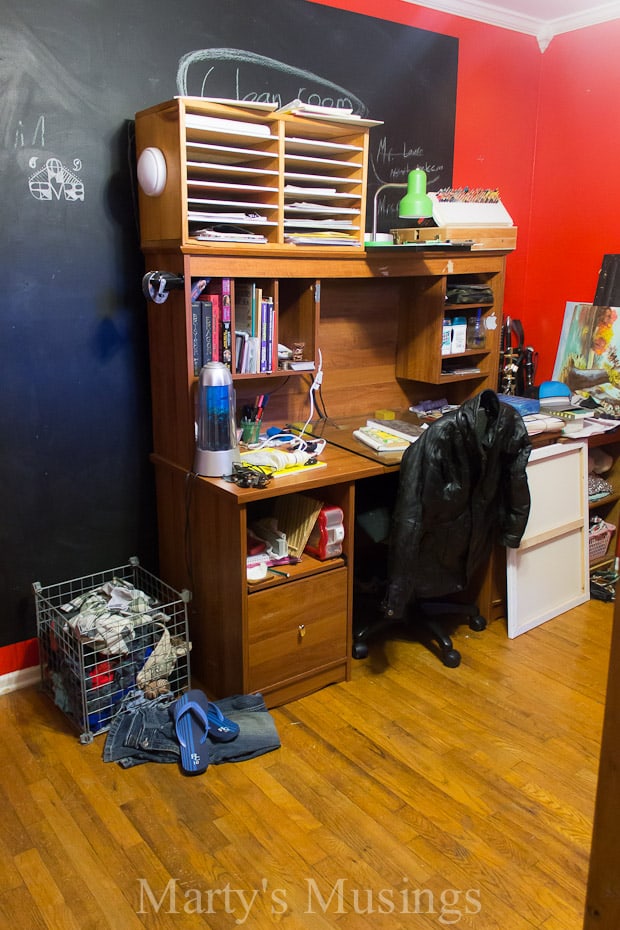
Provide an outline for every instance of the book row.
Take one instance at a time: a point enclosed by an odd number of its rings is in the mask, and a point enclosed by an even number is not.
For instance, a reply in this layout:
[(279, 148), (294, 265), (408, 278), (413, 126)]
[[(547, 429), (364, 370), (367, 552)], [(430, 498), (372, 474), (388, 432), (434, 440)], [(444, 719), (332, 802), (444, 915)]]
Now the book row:
[(224, 278), (215, 282), (197, 281), (192, 290), (192, 346), (194, 376), (198, 376), (202, 367), (210, 361), (222, 362), (235, 374), (268, 374), (278, 369), (277, 315), (272, 297), (263, 295), (262, 289), (252, 282), (238, 282), (235, 288), (234, 333), (231, 300), (231, 279)]
[(194, 375), (198, 376), (202, 367), (210, 361), (223, 362), (232, 372), (231, 289), (230, 279), (224, 277), (219, 281), (200, 280), (193, 285), (191, 294), (192, 330), (192, 347)]

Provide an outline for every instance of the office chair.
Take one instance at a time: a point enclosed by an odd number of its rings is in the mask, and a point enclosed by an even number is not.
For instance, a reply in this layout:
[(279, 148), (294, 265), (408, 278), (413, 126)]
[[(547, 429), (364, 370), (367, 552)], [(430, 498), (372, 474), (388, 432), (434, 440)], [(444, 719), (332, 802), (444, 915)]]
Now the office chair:
[[(364, 659), (368, 654), (370, 640), (388, 632), (396, 626), (401, 626), (412, 632), (417, 631), (420, 639), (427, 642), (432, 651), (437, 653), (443, 664), (450, 669), (460, 666), (461, 654), (454, 646), (451, 637), (441, 621), (442, 617), (459, 621), (467, 619), (470, 629), (477, 631), (485, 630), (487, 623), (476, 604), (442, 600), (422, 600), (407, 604), (403, 618), (397, 618), (387, 615), (383, 605), (388, 585), (387, 579), (379, 577), (375, 574), (370, 576), (370, 582), (356, 581), (354, 585), (354, 621), (352, 654), (354, 659)], [(373, 567), (375, 571), (381, 559), (375, 557)], [(363, 524), (369, 514), (361, 514)], [(387, 538), (381, 541), (387, 550)]]
[[(458, 667), (461, 657), (438, 620), (440, 616), (466, 617), (472, 630), (482, 630), (487, 626), (476, 605), (457, 602), (480, 569), (487, 563), (494, 543), (516, 548), (520, 542), (529, 517), (530, 499), (526, 468), (531, 446), (521, 414), (509, 404), (501, 403), (494, 391), (485, 390), (434, 422), (403, 454), (394, 501), (382, 552), (373, 556), (376, 571), (374, 622), (359, 622), (364, 583), (357, 585), (357, 605), (354, 597), (354, 658), (360, 658), (367, 654), (367, 641), (374, 634), (397, 622), (409, 623), (416, 615), (439, 648), (442, 661), (449, 667)], [(382, 538), (376, 527), (376, 511), (372, 523), (360, 508), (357, 520), (374, 540)], [(364, 578), (373, 578), (366, 566)], [(383, 587), (380, 603), (376, 593)]]

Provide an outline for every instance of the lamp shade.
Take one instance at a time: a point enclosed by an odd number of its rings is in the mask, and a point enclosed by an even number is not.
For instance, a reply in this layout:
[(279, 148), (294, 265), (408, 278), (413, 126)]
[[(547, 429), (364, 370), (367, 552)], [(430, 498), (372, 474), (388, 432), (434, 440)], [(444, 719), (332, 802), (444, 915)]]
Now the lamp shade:
[(433, 207), (432, 202), (426, 191), (426, 173), (421, 169), (414, 169), (408, 173), (407, 188), (407, 192), (401, 200), (399, 204), (399, 217), (404, 218), (410, 217), (421, 218), (432, 217)]

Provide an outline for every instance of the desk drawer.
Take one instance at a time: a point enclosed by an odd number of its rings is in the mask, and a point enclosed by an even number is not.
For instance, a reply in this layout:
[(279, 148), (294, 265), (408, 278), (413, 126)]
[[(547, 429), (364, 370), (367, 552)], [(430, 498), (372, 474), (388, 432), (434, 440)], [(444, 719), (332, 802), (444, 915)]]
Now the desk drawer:
[(347, 636), (347, 568), (341, 568), (249, 595), (248, 601), (249, 691), (260, 691), (271, 687), (275, 684), (299, 677), (336, 663), (346, 662)]

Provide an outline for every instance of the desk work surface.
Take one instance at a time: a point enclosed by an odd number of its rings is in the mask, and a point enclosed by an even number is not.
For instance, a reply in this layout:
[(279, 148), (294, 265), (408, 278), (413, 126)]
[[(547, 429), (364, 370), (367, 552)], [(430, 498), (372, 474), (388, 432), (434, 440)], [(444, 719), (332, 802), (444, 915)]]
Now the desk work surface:
[(276, 496), (323, 486), (347, 482), (382, 473), (380, 460), (373, 461), (358, 454), (358, 450), (352, 450), (329, 442), (320, 456), (321, 461), (325, 462), (326, 467), (295, 471), (291, 474), (272, 478), (266, 488), (244, 488), (220, 478), (208, 478), (202, 477), (198, 480), (208, 483), (217, 491), (237, 497), (242, 505), (252, 500)]
[[(312, 437), (323, 439), (329, 444), (345, 449), (388, 469), (396, 469), (400, 464), (404, 451), (376, 451), (355, 436), (353, 431), (367, 425), (368, 421), (377, 419), (374, 412), (345, 417), (324, 419), (313, 424)], [(395, 421), (405, 422), (415, 426), (428, 425), (429, 421), (422, 420), (415, 414), (407, 410), (405, 411), (396, 411)]]
[[(321, 420), (313, 425), (313, 437), (325, 439), (329, 444), (335, 445), (376, 462), (389, 470), (398, 468), (404, 451), (383, 451), (377, 452), (354, 436), (356, 429), (378, 419), (373, 412), (364, 414), (357, 414), (353, 416)], [(536, 432), (530, 433), (530, 440), (533, 448), (557, 442), (562, 436), (561, 427), (554, 430), (548, 429), (541, 433)], [(416, 426), (428, 427), (437, 417), (423, 418), (408, 410), (395, 411), (394, 423), (403, 422)], [(386, 421), (386, 428), (389, 429), (389, 421)]]

